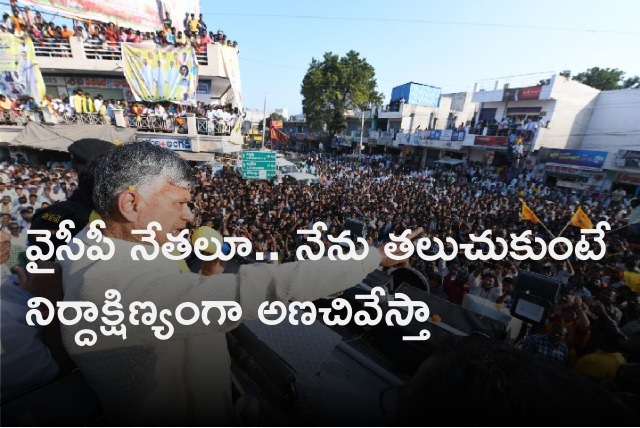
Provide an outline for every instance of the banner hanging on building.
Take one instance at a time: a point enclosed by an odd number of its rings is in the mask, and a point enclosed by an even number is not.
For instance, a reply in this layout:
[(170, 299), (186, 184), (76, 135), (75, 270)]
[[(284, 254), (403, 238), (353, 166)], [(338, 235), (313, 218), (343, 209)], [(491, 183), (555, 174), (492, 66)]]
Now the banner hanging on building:
[(503, 101), (511, 101), (534, 100), (538, 100), (540, 96), (541, 92), (542, 86), (531, 86), (533, 87), (513, 88), (508, 88), (504, 89), (503, 96)]
[(474, 139), (474, 145), (478, 146), (501, 147), (506, 147), (508, 142), (508, 137), (496, 136), (484, 136), (476, 135)]
[(21, 3), (44, 8), (66, 17), (70, 17), (80, 20), (96, 21), (105, 23), (112, 22), (118, 26), (131, 28), (142, 31), (156, 31), (162, 29), (162, 21), (165, 17), (165, 12), (169, 12), (173, 27), (184, 30), (183, 21), (186, 13), (194, 13), (196, 20), (199, 13), (199, 0), (167, 0), (163, 1), (153, 0), (137, 0), (133, 2), (129, 0), (77, 0), (73, 1), (65, 0), (22, 0)]
[(619, 150), (618, 155), (616, 161), (617, 166), (622, 167), (636, 168), (640, 168), (640, 151), (628, 150)]
[(0, 93), (6, 94), (13, 98), (15, 98), (26, 95), (34, 98), (35, 102), (40, 103), (45, 93), (45, 86), (42, 75), (36, 61), (33, 44), (30, 38), (21, 39), (11, 34), (5, 33), (0, 33)]
[(195, 105), (198, 76), (198, 66), (193, 48), (178, 48), (155, 45), (123, 43), (122, 48), (124, 67), (124, 74), (137, 101), (169, 101), (184, 104)]
[(551, 164), (568, 165), (583, 168), (596, 169), (600, 169), (602, 168), (607, 157), (607, 152), (603, 151), (582, 150), (574, 149), (550, 149), (547, 156), (545, 158), (544, 153), (540, 155), (540, 160)]
[(239, 63), (238, 62), (237, 48), (229, 46), (221, 46), (221, 53), (227, 77), (229, 78), (233, 94), (233, 100), (229, 101), (240, 110), (242, 110), (243, 101), (240, 77)]

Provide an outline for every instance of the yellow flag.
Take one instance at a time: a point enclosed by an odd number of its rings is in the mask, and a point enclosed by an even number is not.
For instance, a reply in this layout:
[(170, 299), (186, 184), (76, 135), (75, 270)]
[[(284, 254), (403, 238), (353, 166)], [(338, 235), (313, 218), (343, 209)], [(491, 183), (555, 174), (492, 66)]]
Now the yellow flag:
[(582, 209), (583, 208), (579, 207), (578, 208), (572, 217), (570, 221), (571, 225), (578, 227), (582, 229), (593, 229), (593, 223)]
[(524, 221), (530, 221), (534, 223), (539, 223), (540, 221), (536, 214), (531, 210), (523, 200), (521, 200), (522, 204), (521, 220)]

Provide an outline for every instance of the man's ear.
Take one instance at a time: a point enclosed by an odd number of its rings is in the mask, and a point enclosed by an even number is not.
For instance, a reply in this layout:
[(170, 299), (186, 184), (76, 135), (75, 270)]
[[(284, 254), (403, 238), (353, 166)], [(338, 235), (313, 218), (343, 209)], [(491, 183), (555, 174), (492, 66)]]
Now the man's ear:
[(117, 201), (117, 205), (119, 213), (127, 220), (130, 222), (136, 222), (139, 217), (139, 206), (142, 201), (139, 194), (132, 191), (126, 190), (119, 195)]

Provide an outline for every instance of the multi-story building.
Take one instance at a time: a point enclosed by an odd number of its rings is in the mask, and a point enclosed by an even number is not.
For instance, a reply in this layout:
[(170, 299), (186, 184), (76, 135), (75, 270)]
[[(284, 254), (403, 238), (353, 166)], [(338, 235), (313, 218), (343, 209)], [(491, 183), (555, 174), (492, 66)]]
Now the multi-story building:
[(640, 89), (623, 89), (625, 90), (605, 91), (601, 92), (596, 101), (591, 119), (589, 122), (580, 148), (584, 151), (593, 152), (604, 152), (608, 154), (602, 166), (605, 173), (600, 186), (601, 190), (614, 190), (621, 187), (631, 196), (640, 197)]
[[(123, 74), (123, 60), (120, 46), (114, 49), (72, 36), (68, 40), (46, 41), (35, 43), (35, 53), (46, 87), (46, 93), (54, 98), (61, 98), (72, 95), (74, 90), (79, 88), (95, 97), (100, 94), (105, 99), (112, 99), (133, 101), (133, 94)], [(183, 157), (193, 160), (209, 160), (220, 154), (240, 151), (242, 139), (230, 135), (230, 129), (217, 128), (204, 118), (189, 114), (184, 118), (161, 122), (145, 118), (139, 119), (124, 117), (120, 111), (116, 116), (115, 127), (134, 129), (132, 140), (147, 140), (181, 152)], [(230, 56), (237, 64), (237, 49), (216, 43), (206, 45), (206, 50), (197, 54), (199, 78), (196, 93), (197, 100), (208, 104), (222, 104), (233, 101), (234, 93), (223, 55)], [(29, 120), (38, 120), (34, 114), (22, 120), (2, 120), (0, 127), (0, 143), (11, 147), (11, 143)], [(72, 121), (78, 124), (96, 124), (97, 119), (89, 116), (78, 115)], [(20, 149), (27, 147), (48, 149), (41, 141), (22, 141)]]

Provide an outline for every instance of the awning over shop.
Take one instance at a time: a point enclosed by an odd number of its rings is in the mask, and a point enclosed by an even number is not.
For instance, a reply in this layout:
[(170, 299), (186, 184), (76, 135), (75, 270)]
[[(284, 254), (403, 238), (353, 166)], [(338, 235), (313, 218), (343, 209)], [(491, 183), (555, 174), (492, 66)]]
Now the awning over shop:
[(520, 114), (529, 114), (540, 113), (542, 109), (542, 107), (522, 107), (516, 106), (514, 107), (509, 107), (508, 106), (506, 115), (519, 113)]
[(465, 160), (455, 159), (440, 159), (442, 160), (437, 160), (436, 163), (444, 164), (449, 165), (458, 165), (465, 162), (463, 161)]
[(119, 141), (123, 143), (129, 142), (133, 137), (136, 131), (134, 128), (119, 128), (112, 125), (66, 124), (62, 125), (46, 125), (33, 122), (29, 122), (24, 128), (9, 145), (14, 146), (28, 147), (38, 149), (60, 151), (66, 152), (69, 145), (80, 139), (87, 138), (92, 138), (99, 139), (115, 143)]
[(214, 153), (201, 153), (181, 151), (176, 152), (184, 159), (189, 161), (202, 162), (209, 162), (214, 160)]

